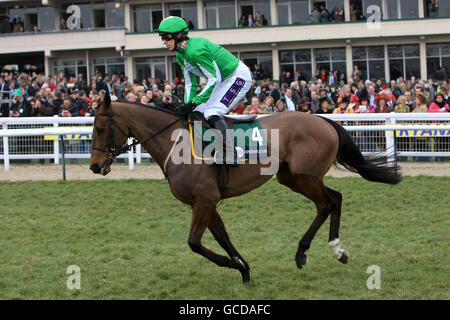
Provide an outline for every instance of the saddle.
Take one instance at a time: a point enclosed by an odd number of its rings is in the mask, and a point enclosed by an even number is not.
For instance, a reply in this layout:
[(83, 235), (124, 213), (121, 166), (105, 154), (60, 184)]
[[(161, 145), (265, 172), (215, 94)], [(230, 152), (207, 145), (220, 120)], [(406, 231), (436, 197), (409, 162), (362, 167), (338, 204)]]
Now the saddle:
[[(234, 127), (234, 123), (252, 123), (250, 122), (256, 121), (257, 115), (253, 114), (249, 115), (224, 115), (224, 118), (229, 128), (233, 128)], [(189, 114), (189, 120), (192, 124), (195, 121), (201, 121), (203, 127), (208, 129), (213, 127), (209, 124), (209, 123), (204, 117), (202, 113), (198, 112), (193, 112)]]
[[(234, 115), (226, 115), (224, 118), (229, 128), (234, 130), (234, 146), (243, 153), (243, 157), (240, 162), (245, 162), (251, 159), (263, 159), (267, 158), (267, 149), (266, 134), (259, 123), (256, 119), (256, 115), (246, 115), (242, 116)], [(206, 147), (213, 142), (215, 138), (208, 139), (204, 139), (204, 135), (207, 130), (213, 128), (211, 124), (205, 119), (202, 113), (198, 112), (193, 112), (189, 114), (189, 129), (191, 137), (191, 146), (192, 154), (194, 158), (206, 161), (211, 161), (213, 158), (207, 155), (203, 156)], [(194, 143), (201, 141), (201, 145), (198, 143)]]

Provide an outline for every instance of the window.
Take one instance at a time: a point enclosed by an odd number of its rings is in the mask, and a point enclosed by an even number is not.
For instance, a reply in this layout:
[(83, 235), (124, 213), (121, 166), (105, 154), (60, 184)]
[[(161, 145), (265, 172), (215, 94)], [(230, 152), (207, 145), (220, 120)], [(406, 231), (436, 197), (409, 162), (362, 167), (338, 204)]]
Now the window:
[(352, 47), (353, 59), (353, 65), (357, 65), (359, 69), (363, 72), (363, 80), (372, 79), (385, 79), (384, 46), (370, 46), (368, 47)]
[(136, 79), (141, 80), (150, 77), (157, 79), (163, 80), (167, 79), (166, 75), (165, 66), (165, 57), (142, 57), (140, 58), (135, 58), (135, 69)]
[(124, 25), (124, 4), (119, 2), (107, 2), (106, 4), (105, 2), (106, 18), (106, 26), (109, 27), (123, 27)]
[(278, 18), (278, 25), (291, 24), (295, 24), (308, 23), (309, 9), (308, 0), (277, 0)]
[(255, 65), (258, 64), (263, 71), (263, 78), (272, 78), (273, 69), (272, 64), (272, 51), (263, 51), (261, 52), (251, 52), (241, 53), (241, 60), (249, 67), (252, 72), (255, 70)]
[(124, 62), (123, 58), (121, 57), (112, 57), (110, 58), (95, 58), (93, 62), (94, 66), (94, 70), (99, 70), (103, 76), (106, 74), (118, 74), (125, 73)]
[(402, 0), (387, 0), (387, 12), (384, 16), (385, 19), (396, 19), (417, 18), (418, 16), (418, 1)]
[(390, 79), (395, 80), (401, 77), (408, 79), (412, 76), (419, 78), (420, 76), (420, 49), (418, 44), (414, 44), (410, 45), (389, 45), (388, 48), (389, 63), (390, 69)]
[(263, 26), (265, 23), (270, 26), (271, 22), (270, 2), (265, 0), (247, 0), (243, 1), (239, 1), (240, 13), (241, 18), (244, 14), (247, 19), (249, 14), (251, 14), (254, 20), (256, 14), (258, 12), (260, 13), (263, 20)]
[(167, 4), (167, 11), (169, 16), (176, 16), (181, 17), (185, 20), (188, 25), (189, 29), (193, 29), (198, 28), (197, 19), (197, 7), (196, 2), (182, 2), (180, 3), (171, 3)]
[(210, 29), (219, 28), (236, 27), (235, 14), (235, 4), (234, 0), (228, 0), (226, 1), (207, 1), (205, 4), (205, 14), (206, 28)]
[(152, 5), (136, 5), (132, 6), (132, 19), (133, 19), (132, 23), (134, 32), (151, 32), (157, 29), (163, 17), (162, 8), (161, 4), (156, 4)]
[(434, 1), (439, 5), (437, 7), (432, 4), (430, 0), (424, 0), (425, 2), (425, 12), (427, 17), (450, 17), (450, 0), (438, 0)]
[(61, 73), (63, 74), (65, 78), (69, 79), (70, 77), (74, 77), (78, 78), (81, 74), (82, 75), (86, 78), (87, 71), (86, 62), (83, 58), (78, 60), (55, 60), (53, 66), (54, 66), (53, 70), (55, 75), (59, 75)]
[(301, 49), (297, 50), (279, 50), (280, 72), (288, 71), (293, 75), (297, 70), (308, 82), (312, 77), (311, 49)]
[(50, 31), (55, 30), (55, 13), (54, 8), (48, 7), (40, 7), (38, 11), (38, 27), (40, 31)]
[(346, 73), (346, 55), (345, 48), (332, 48), (330, 49), (326, 48), (324, 49), (314, 49), (315, 60), (317, 69), (314, 71), (318, 71), (325, 70), (327, 74), (329, 71), (333, 71), (337, 69), (341, 73)]
[(434, 43), (426, 45), (427, 65), (428, 79), (436, 79), (436, 73), (440, 67), (444, 69), (447, 74), (449, 73), (450, 69), (450, 43)]

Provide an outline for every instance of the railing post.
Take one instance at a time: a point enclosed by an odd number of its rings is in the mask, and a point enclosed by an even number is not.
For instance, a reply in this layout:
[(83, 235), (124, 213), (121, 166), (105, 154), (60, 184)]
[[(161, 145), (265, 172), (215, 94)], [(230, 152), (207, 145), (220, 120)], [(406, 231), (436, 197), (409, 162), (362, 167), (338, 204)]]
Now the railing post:
[(137, 164), (141, 164), (142, 162), (142, 148), (141, 144), (137, 144), (139, 145), (136, 145), (136, 162)]
[[(6, 136), (3, 137), (3, 142), (4, 168), (5, 171), (9, 171), (10, 167), (9, 156), (9, 144), (8, 137)], [(5, 121), (2, 126), (3, 130), (7, 130), (7, 124)]]
[[(386, 149), (387, 159), (388, 163), (394, 164), (395, 162), (395, 153), (396, 151), (394, 145), (395, 141), (391, 130), (387, 130), (385, 131), (386, 145)], [(391, 125), (396, 123), (395, 119), (390, 116), (389, 117), (389, 113), (386, 118), (386, 125)]]
[[(129, 170), (133, 170), (134, 168), (134, 157), (133, 148), (131, 148), (128, 152), (128, 156)], [(128, 139), (128, 142), (126, 143), (131, 144), (133, 141), (130, 139)]]
[[(54, 164), (59, 164), (59, 152), (60, 154), (59, 145), (60, 145), (59, 140), (59, 136), (57, 140), (54, 140), (53, 146), (54, 152)], [(54, 127), (58, 127), (59, 125), (57, 121), (58, 118), (55, 117), (55, 122), (53, 124)]]

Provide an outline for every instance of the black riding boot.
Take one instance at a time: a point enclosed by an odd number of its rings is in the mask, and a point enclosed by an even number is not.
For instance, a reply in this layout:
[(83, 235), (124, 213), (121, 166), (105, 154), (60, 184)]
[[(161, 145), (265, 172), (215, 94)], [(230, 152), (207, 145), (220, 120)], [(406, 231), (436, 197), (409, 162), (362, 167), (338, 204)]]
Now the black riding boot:
[(214, 157), (214, 162), (217, 164), (224, 164), (233, 166), (237, 166), (240, 164), (240, 160), (237, 154), (236, 150), (234, 146), (234, 141), (227, 145), (226, 137), (226, 133), (227, 129), (229, 129), (227, 124), (225, 120), (217, 116), (212, 116), (208, 121), (212, 124), (214, 128), (219, 130), (221, 132), (223, 140), (223, 150), (216, 151)]

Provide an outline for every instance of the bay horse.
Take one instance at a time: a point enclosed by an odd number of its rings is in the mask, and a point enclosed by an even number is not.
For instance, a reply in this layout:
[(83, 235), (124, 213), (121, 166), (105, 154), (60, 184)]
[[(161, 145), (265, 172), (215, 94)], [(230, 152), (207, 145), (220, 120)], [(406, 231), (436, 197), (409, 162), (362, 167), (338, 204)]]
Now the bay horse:
[[(194, 253), (198, 253), (221, 267), (226, 267), (239, 270), (244, 284), (250, 281), (250, 267), (231, 242), (217, 208), (219, 201), (244, 194), (260, 186), (276, 175), (278, 182), (313, 201), (318, 213), (309, 228), (299, 241), (295, 261), (298, 268), (304, 267), (307, 262), (306, 252), (319, 228), (330, 214), (329, 245), (340, 262), (347, 263), (350, 255), (340, 247), (339, 232), (342, 198), (341, 193), (324, 185), (323, 178), (333, 164), (340, 164), (370, 181), (392, 184), (401, 182), (401, 176), (396, 165), (387, 164), (386, 159), (366, 159), (347, 131), (335, 122), (318, 116), (297, 112), (283, 112), (257, 119), (263, 129), (267, 129), (268, 150), (271, 150), (271, 129), (278, 129), (278, 157), (271, 157), (278, 165), (278, 171), (270, 175), (260, 175), (261, 164), (242, 164), (237, 167), (229, 167), (226, 188), (221, 191), (218, 172), (223, 166), (205, 164), (175, 164), (169, 157), (175, 144), (172, 135), (174, 130), (186, 128), (186, 119), (167, 109), (128, 102), (112, 102), (108, 92), (96, 112), (94, 123), (90, 168), (94, 173), (105, 175), (111, 171), (111, 166), (116, 156), (128, 150), (132, 146), (124, 144), (130, 136), (136, 139), (134, 145), (140, 142), (164, 172), (169, 182), (171, 191), (178, 200), (192, 207), (192, 218), (188, 240), (188, 244)], [(229, 257), (220, 255), (203, 246), (201, 242), (202, 237), (207, 227)]]

